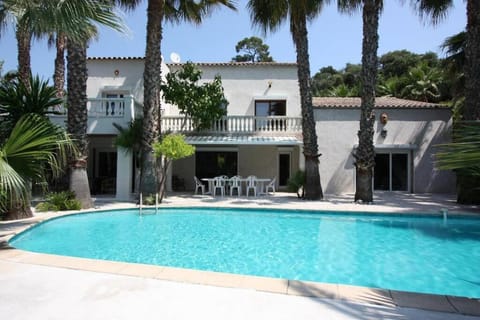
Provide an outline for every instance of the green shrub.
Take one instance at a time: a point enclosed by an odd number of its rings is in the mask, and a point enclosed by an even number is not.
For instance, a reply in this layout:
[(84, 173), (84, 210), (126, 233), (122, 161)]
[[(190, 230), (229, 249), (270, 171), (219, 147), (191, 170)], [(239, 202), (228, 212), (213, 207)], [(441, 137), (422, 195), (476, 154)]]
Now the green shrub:
[(36, 207), (36, 211), (54, 211), (75, 210), (81, 210), (81, 203), (75, 198), (75, 194), (70, 191), (63, 191), (61, 192), (53, 192), (46, 195), (46, 201), (38, 204)]
[(142, 199), (143, 205), (155, 205), (155, 195), (151, 194), (150, 195), (144, 196)]
[(35, 208), (37, 212), (54, 211), (59, 211), (59, 208), (56, 206), (48, 202), (42, 202), (38, 204), (37, 204)]
[(301, 170), (298, 170), (287, 182), (287, 188), (289, 192), (296, 192), (299, 198), (303, 198), (304, 194), (303, 189), (305, 181), (305, 172)]

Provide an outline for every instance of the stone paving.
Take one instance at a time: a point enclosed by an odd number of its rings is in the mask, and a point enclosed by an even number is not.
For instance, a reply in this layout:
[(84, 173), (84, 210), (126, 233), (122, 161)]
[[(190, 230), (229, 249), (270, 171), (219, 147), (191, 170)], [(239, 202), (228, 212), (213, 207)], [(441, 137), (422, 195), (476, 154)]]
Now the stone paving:
[[(286, 319), (480, 319), (480, 300), (433, 295), (428, 295), (358, 287), (246, 276), (193, 270), (85, 259), (33, 253), (9, 248), (6, 240), (21, 230), (39, 221), (60, 215), (57, 213), (37, 213), (33, 219), (10, 222), (0, 222), (0, 241), (3, 245), (0, 251), (0, 313), (4, 319), (128, 319), (136, 318), (151, 319), (243, 319), (247, 318)], [(374, 204), (364, 205), (352, 203), (353, 195), (327, 196), (327, 201), (304, 201), (291, 194), (278, 193), (260, 198), (195, 196), (185, 193), (170, 194), (161, 206), (271, 207), (304, 210), (333, 210), (338, 211), (410, 213), (419, 212), (436, 215), (443, 219), (442, 212), (476, 215), (480, 214), (478, 206), (459, 206), (452, 195), (377, 194)], [(102, 210), (137, 207), (134, 203), (126, 203), (104, 198), (96, 200), (96, 208)]]

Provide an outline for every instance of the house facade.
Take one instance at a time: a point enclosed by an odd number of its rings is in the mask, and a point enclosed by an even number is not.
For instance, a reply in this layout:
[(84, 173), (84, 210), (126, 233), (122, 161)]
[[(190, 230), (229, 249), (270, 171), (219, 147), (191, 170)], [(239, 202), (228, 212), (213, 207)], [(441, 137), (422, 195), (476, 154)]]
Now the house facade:
[[(374, 190), (411, 192), (416, 193), (455, 193), (455, 177), (452, 172), (436, 170), (434, 165), (436, 145), (449, 141), (451, 128), (451, 110), (440, 105), (422, 102), (399, 99), (391, 97), (380, 97), (376, 99), (374, 133), (373, 139), (376, 153), (374, 179), (373, 184)], [(322, 154), (320, 166), (322, 185), (324, 192), (334, 194), (355, 192), (355, 171), (353, 154), (358, 142), (357, 134), (359, 130), (360, 108), (360, 98), (343, 98), (315, 97), (313, 102), (319, 150)]]
[[(194, 177), (208, 178), (220, 175), (254, 175), (264, 178), (277, 178), (277, 190), (285, 189), (288, 180), (295, 172), (304, 168), (304, 162), (302, 141), (300, 101), (296, 63), (197, 63), (202, 72), (202, 82), (211, 82), (217, 74), (221, 76), (224, 92), (229, 103), (226, 109), (227, 115), (214, 123), (209, 130), (196, 131), (188, 121), (183, 126), (184, 118), (175, 105), (163, 104), (161, 112), (162, 132), (179, 132), (185, 135), (187, 142), (195, 146), (196, 151), (193, 156), (173, 162), (168, 174), (167, 190), (194, 190)], [(87, 88), (89, 121), (88, 126), (89, 146), (88, 173), (92, 194), (113, 196), (120, 200), (131, 199), (135, 192), (138, 175), (133, 154), (113, 145), (118, 132), (117, 126), (126, 128), (131, 121), (142, 116), (143, 96), (143, 58), (112, 58), (89, 58)], [(377, 190), (416, 192), (454, 192), (454, 179), (450, 173), (435, 171), (433, 164), (434, 145), (447, 140), (451, 118), (450, 110), (434, 105), (395, 99), (380, 100), (377, 100), (377, 117), (385, 113), (388, 122), (376, 121), (375, 136), (377, 163), (374, 185)], [(352, 153), (358, 140), (359, 99), (314, 98), (314, 109), (319, 149), (322, 154), (320, 165), (322, 185), (326, 193), (345, 193), (354, 191), (355, 175)], [(182, 64), (162, 64), (162, 75), (179, 70)], [(59, 123), (65, 122), (65, 117), (57, 116), (52, 119)]]

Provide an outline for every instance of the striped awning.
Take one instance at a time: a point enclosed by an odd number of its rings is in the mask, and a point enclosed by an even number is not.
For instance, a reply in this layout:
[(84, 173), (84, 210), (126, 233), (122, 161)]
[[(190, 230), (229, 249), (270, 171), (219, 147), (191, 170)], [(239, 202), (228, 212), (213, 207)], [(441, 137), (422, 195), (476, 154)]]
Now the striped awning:
[(239, 136), (186, 136), (186, 142), (193, 145), (301, 145), (303, 142), (296, 137), (288, 136), (244, 136), (239, 135)]

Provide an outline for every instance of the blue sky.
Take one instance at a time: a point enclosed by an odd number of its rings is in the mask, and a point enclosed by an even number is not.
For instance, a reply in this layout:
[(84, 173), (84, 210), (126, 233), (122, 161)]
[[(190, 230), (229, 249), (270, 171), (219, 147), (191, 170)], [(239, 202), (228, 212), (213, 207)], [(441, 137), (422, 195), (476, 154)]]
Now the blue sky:
[[(295, 52), (287, 24), (275, 33), (264, 36), (261, 31), (251, 26), (248, 12), (245, 8), (246, 0), (237, 0), (238, 12), (221, 8), (216, 11), (199, 26), (185, 24), (177, 25), (165, 25), (162, 52), (168, 63), (171, 52), (177, 52), (183, 62), (190, 60), (194, 62), (226, 62), (236, 55), (235, 46), (238, 41), (253, 35), (263, 37), (265, 43), (270, 46), (270, 52), (276, 62), (295, 62)], [(433, 51), (443, 56), (439, 47), (445, 38), (463, 30), (466, 24), (465, 3), (461, 0), (454, 0), (454, 8), (450, 10), (446, 19), (436, 26), (421, 21), (408, 4), (400, 5), (402, 1), (384, 0), (385, 6), (380, 22), (379, 35), (380, 33), (379, 55), (390, 51), (404, 49), (418, 53)], [(338, 69), (344, 67), (346, 63), (360, 63), (362, 31), (361, 14), (347, 15), (338, 13), (332, 1), (315, 21), (309, 25), (309, 45), (311, 69), (312, 75), (322, 67), (330, 65)], [(98, 40), (90, 44), (88, 56), (144, 56), (145, 43), (146, 6), (145, 2), (133, 12), (125, 13), (124, 18), (130, 30), (130, 35), (122, 35), (110, 30), (102, 29)], [(45, 39), (34, 43), (32, 53), (32, 70), (46, 79), (51, 77), (53, 70), (54, 50), (47, 47)], [(11, 27), (0, 39), (0, 60), (4, 60), (4, 72), (16, 68), (16, 44)]]

